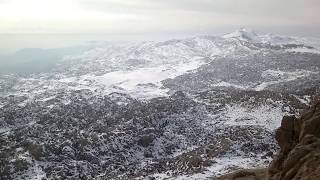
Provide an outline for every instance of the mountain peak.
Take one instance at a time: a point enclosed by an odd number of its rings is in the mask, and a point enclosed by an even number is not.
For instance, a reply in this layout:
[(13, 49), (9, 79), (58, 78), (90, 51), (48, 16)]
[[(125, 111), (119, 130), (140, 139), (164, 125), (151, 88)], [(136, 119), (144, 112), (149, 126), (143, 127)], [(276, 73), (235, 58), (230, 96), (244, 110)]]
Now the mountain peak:
[(259, 40), (259, 38), (258, 34), (254, 31), (243, 27), (239, 29), (234, 32), (224, 35), (223, 38), (234, 38), (242, 40), (251, 41), (255, 41)]

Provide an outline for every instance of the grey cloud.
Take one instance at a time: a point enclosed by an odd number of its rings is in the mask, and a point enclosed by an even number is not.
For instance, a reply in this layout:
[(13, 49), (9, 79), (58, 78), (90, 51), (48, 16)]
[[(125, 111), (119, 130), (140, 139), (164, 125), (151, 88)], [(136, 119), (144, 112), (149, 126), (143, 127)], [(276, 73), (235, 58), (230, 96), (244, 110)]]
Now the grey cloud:
[[(290, 27), (297, 26), (320, 27), (320, 0), (73, 0), (83, 11), (84, 15), (87, 13), (96, 12), (104, 17), (110, 17), (115, 19), (115, 21), (111, 21), (100, 19), (89, 19), (82, 24), (88, 24), (87, 28), (82, 28), (82, 31), (107, 32), (136, 32), (175, 31), (200, 31), (208, 29), (236, 26), (266, 27), (279, 26)], [(63, 31), (67, 28), (64, 23), (56, 22), (56, 24), (42, 25), (47, 29), (55, 29)], [(74, 30), (79, 32), (79, 27), (83, 26), (75, 23)], [(124, 15), (123, 18), (117, 18), (117, 14)], [(0, 0), (0, 5), (4, 2), (10, 0)], [(28, 24), (29, 28), (38, 28)], [(20, 0), (25, 2), (29, 0)], [(107, 26), (108, 23), (113, 26)], [(71, 27), (68, 31), (72, 31)], [(22, 30), (26, 29), (25, 26)]]
[(94, 11), (98, 11), (122, 13), (129, 13), (147, 16), (157, 16), (161, 19), (160, 15), (167, 13), (192, 12), (196, 15), (196, 13), (202, 14), (205, 13), (209, 16), (213, 16), (217, 14), (229, 16), (243, 16), (249, 19), (255, 19), (260, 18), (265, 19), (269, 19), (273, 18), (275, 22), (283, 20), (290, 20), (294, 21), (296, 19), (301, 21), (302, 17), (311, 9), (315, 9), (314, 4), (320, 8), (320, 3), (313, 3), (317, 0), (242, 0), (152, 0), (154, 1), (146, 0), (129, 0), (131, 1), (123, 0), (114, 1), (94, 0), (79, 0), (80, 4), (84, 7)]
[(299, 13), (298, 9), (301, 9), (304, 1), (300, 0), (152, 0), (154, 1), (146, 0), (132, 0), (128, 1), (124, 0), (120, 1), (89, 0), (88, 0), (80, 0), (79, 2), (85, 6), (85, 7), (90, 8), (97, 10), (137, 10), (168, 10), (166, 11), (175, 10), (189, 11), (210, 12), (239, 13), (243, 13), (247, 14), (254, 13), (252, 14), (259, 13), (271, 14), (276, 13), (286, 13), (290, 14)]

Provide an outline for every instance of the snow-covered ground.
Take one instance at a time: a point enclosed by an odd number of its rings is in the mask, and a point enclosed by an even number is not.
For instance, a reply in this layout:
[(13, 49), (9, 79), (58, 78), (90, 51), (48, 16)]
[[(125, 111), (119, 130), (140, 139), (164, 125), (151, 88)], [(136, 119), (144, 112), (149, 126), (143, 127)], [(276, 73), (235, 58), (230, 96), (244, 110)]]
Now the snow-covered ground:
[(227, 109), (225, 116), (226, 125), (239, 126), (253, 125), (257, 125), (268, 128), (272, 131), (279, 127), (281, 122), (282, 117), (287, 114), (289, 114), (287, 109), (287, 112), (284, 112), (281, 105), (276, 106), (264, 105), (252, 108), (244, 107), (240, 105), (229, 106), (228, 104)]
[[(205, 180), (209, 179), (213, 177), (220, 176), (226, 173), (231, 173), (230, 169), (235, 169), (233, 170), (240, 169), (246, 169), (263, 167), (268, 165), (264, 163), (265, 160), (260, 159), (260, 162), (251, 158), (244, 158), (241, 156), (235, 156), (229, 155), (231, 156), (225, 156), (218, 158), (213, 159), (216, 163), (212, 166), (207, 167), (202, 173), (198, 173), (190, 175), (184, 175), (172, 178), (168, 178), (170, 179), (183, 180)], [(158, 178), (161, 179), (163, 178)]]
[(310, 53), (319, 54), (320, 52), (320, 50), (319, 49), (315, 49), (301, 48), (293, 48), (295, 49), (290, 49), (287, 51), (292, 52), (306, 53)]
[[(212, 166), (206, 167), (203, 172), (189, 175), (186, 175), (172, 176), (172, 172), (161, 173), (153, 174), (151, 177), (155, 178), (157, 180), (161, 180), (165, 179), (170, 180), (206, 180), (210, 179), (214, 177), (220, 176), (226, 173), (231, 173), (230, 169), (236, 170), (237, 169), (241, 169), (260, 168), (265, 166), (268, 165), (264, 163), (265, 160), (260, 159), (260, 162), (252, 159), (253, 158), (244, 158), (240, 156), (234, 156), (231, 155), (227, 156), (223, 156), (218, 158), (214, 158), (215, 164)], [(142, 178), (136, 178), (139, 179), (144, 179)]]
[[(301, 38), (262, 34), (246, 29), (241, 29), (235, 32), (221, 36), (202, 36), (158, 42), (125, 43), (113, 44), (100, 44), (80, 54), (65, 57), (50, 71), (21, 76), (17, 75), (4, 76), (0, 81), (0, 113), (0, 134), (9, 143), (15, 143), (11, 148), (20, 150), (8, 157), (5, 163), (14, 169), (15, 160), (23, 160), (29, 163), (26, 170), (20, 173), (11, 172), (16, 178), (39, 179), (48, 176), (54, 179), (55, 172), (63, 174), (70, 171), (70, 178), (81, 174), (92, 178), (105, 179), (112, 177), (128, 178), (133, 176), (142, 179), (152, 176), (158, 179), (205, 179), (225, 173), (233, 169), (265, 166), (270, 158), (261, 158), (267, 151), (266, 147), (276, 151), (275, 143), (272, 134), (279, 125), (283, 116), (308, 105), (314, 95), (319, 81), (318, 46)], [(177, 165), (181, 161), (186, 161), (195, 154), (200, 154), (202, 159), (208, 158), (215, 162), (202, 168), (200, 173), (193, 174)], [(28, 145), (22, 146), (23, 142), (34, 143), (46, 151), (41, 160), (34, 160)], [(218, 154), (214, 156), (206, 155), (206, 149), (211, 145)], [(303, 92), (295, 91), (307, 85), (314, 89)], [(17, 141), (11, 142), (8, 135), (17, 136)], [(227, 143), (222, 151), (218, 145), (222, 142)], [(280, 91), (281, 85), (291, 88)], [(256, 149), (252, 148), (250, 143), (258, 144)], [(249, 149), (244, 143), (249, 143)]]
[(296, 71), (291, 72), (287, 72), (279, 70), (272, 70), (271, 69), (263, 71), (261, 76), (268, 80), (265, 82), (263, 82), (255, 87), (254, 86), (254, 90), (259, 91), (266, 89), (269, 86), (274, 84), (278, 84), (283, 82), (287, 82), (295, 80), (299, 78), (307, 77), (313, 74), (318, 74), (319, 72), (308, 71), (306, 70), (301, 70), (297, 69)]

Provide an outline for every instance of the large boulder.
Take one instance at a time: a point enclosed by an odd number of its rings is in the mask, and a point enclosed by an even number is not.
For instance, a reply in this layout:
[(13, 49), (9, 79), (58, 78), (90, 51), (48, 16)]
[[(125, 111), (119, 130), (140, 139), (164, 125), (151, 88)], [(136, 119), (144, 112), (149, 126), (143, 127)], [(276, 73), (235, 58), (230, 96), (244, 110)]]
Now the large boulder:
[(269, 179), (274, 180), (319, 180), (320, 178), (320, 101), (319, 101), (305, 111), (300, 118), (290, 117), (284, 117), (282, 121), (281, 126), (276, 132), (276, 139), (280, 147), (280, 150), (274, 158), (269, 168)]

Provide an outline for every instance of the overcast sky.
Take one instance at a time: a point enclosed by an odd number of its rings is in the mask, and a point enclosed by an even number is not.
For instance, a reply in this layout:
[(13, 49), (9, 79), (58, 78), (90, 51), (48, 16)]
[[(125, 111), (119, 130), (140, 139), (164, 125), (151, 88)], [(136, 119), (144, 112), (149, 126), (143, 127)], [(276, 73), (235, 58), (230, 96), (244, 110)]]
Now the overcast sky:
[(312, 29), (317, 32), (320, 26), (320, 0), (0, 0), (0, 33), (95, 33), (118, 34), (153, 33), (163, 33), (208, 32), (214, 29), (221, 29), (231, 27), (237, 27), (270, 28), (275, 27), (284, 28), (299, 27), (303, 29)]

